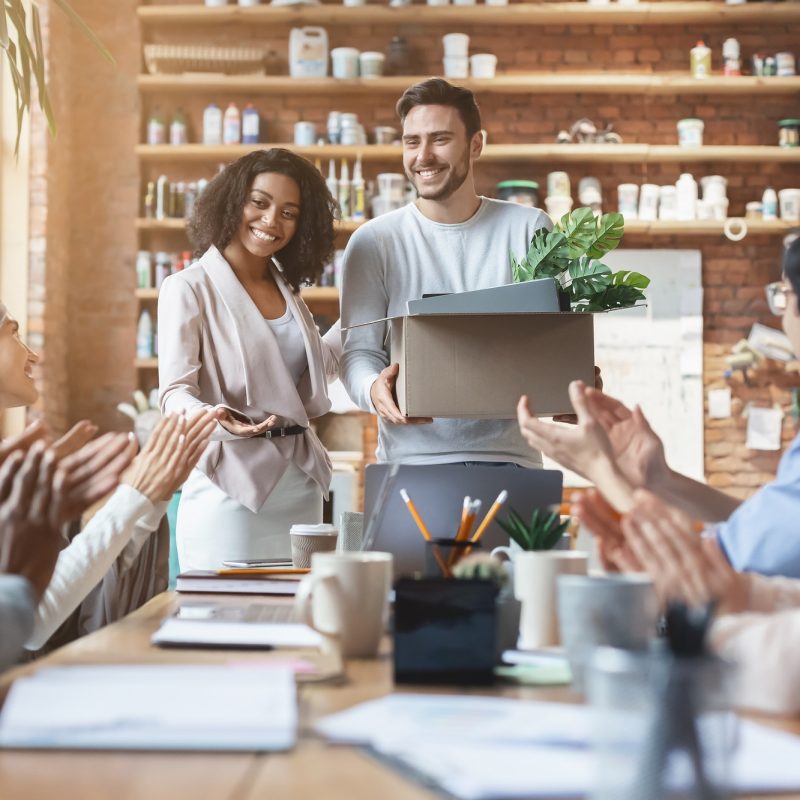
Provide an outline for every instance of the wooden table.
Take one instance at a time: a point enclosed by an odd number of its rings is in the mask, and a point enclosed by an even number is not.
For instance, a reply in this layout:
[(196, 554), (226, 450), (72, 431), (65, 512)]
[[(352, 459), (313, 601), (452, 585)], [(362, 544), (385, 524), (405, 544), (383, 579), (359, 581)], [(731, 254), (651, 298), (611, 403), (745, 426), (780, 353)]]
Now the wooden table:
[[(393, 691), (388, 650), (378, 660), (354, 660), (347, 663), (346, 678), (342, 685), (309, 684), (299, 687), (301, 729), (297, 747), (288, 754), (250, 754), (0, 751), (0, 799), (5, 800), (169, 800), (282, 800), (286, 798), (338, 800), (430, 800), (439, 796), (383, 766), (355, 748), (327, 746), (310, 731), (311, 724), (320, 717)], [(275, 654), (234, 651), (168, 651), (150, 647), (149, 638), (163, 617), (175, 610), (181, 598), (166, 592), (123, 620), (67, 646), (41, 660), (6, 673), (0, 681), (0, 694), (4, 695), (11, 681), (42, 666), (86, 663), (167, 662), (222, 663), (232, 660), (263, 660)], [(505, 687), (494, 692), (506, 696), (537, 700), (569, 701), (578, 699), (568, 688)], [(800, 720), (759, 720), (800, 734)], [(213, 599), (209, 596), (192, 595), (191, 599)], [(773, 794), (770, 798), (798, 796)]]

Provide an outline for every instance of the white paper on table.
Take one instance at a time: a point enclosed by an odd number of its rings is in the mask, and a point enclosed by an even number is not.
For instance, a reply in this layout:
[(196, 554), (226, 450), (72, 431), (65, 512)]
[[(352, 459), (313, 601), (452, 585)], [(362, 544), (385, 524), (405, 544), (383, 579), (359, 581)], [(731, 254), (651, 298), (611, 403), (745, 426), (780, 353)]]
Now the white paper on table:
[(746, 447), (755, 450), (779, 450), (781, 446), (781, 435), (783, 412), (780, 408), (769, 408), (749, 407), (747, 414), (747, 424)]
[(316, 724), (316, 730), (330, 739), (341, 743), (368, 744), (388, 739), (411, 743), (423, 736), (445, 741), (462, 741), (469, 740), (488, 741), (585, 745), (589, 736), (590, 709), (580, 705), (549, 703), (475, 696), (397, 694), (361, 704), (325, 718)]
[[(420, 735), (412, 741), (384, 740), (373, 744), (374, 749), (384, 757), (463, 800), (521, 800), (525, 798), (586, 797), (597, 783), (602, 765), (588, 748), (471, 740), (463, 737), (447, 740)], [(744, 720), (740, 724), (737, 748), (731, 755), (730, 788), (734, 794), (751, 794), (773, 792), (794, 792), (800, 790), (800, 737)]]
[(297, 710), (295, 680), (291, 669), (186, 665), (176, 666), (144, 665), (126, 666), (49, 667), (14, 682), (0, 714), (0, 747), (29, 748), (187, 750), (228, 750), (245, 751), (284, 750), (293, 747), (296, 738)]
[(729, 387), (717, 389), (710, 389), (708, 392), (708, 410), (710, 418), (715, 419), (729, 418), (731, 415), (731, 391)]
[(159, 646), (194, 645), (201, 646), (259, 648), (287, 647), (302, 648), (318, 648), (322, 642), (322, 636), (306, 625), (293, 623), (266, 623), (211, 620), (191, 620), (175, 618), (167, 618), (152, 636), (151, 642)]

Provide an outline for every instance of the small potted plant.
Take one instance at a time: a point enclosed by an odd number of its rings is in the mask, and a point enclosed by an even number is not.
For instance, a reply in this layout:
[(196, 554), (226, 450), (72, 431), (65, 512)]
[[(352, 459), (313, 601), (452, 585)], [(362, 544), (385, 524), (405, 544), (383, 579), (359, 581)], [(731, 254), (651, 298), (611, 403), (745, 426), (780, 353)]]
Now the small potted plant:
[(514, 509), (510, 507), (506, 520), (498, 519), (497, 523), (523, 551), (544, 551), (556, 548), (562, 543), (565, 534), (571, 523), (571, 517), (562, 521), (557, 511), (550, 512), (535, 508), (528, 523)]
[(512, 508), (505, 519), (496, 520), (517, 547), (494, 549), (493, 554), (504, 553), (509, 559), (508, 570), (513, 576), (513, 594), (520, 604), (519, 645), (522, 650), (559, 645), (559, 639), (556, 594), (556, 579), (559, 574), (578, 572), (585, 573), (587, 560), (586, 555), (561, 546), (569, 541), (565, 534), (571, 523), (571, 518), (561, 520), (558, 511), (534, 510), (528, 522)]
[(564, 215), (555, 225), (551, 232), (542, 227), (534, 233), (526, 257), (520, 262), (511, 253), (512, 280), (517, 283), (550, 277), (557, 281), (561, 290), (568, 295), (571, 310), (577, 312), (597, 312), (634, 306), (645, 300), (643, 291), (650, 283), (650, 279), (639, 273), (625, 270), (614, 272), (599, 260), (602, 256), (618, 247), (624, 232), (624, 217), (618, 213), (609, 213), (596, 218), (591, 208), (583, 207)]

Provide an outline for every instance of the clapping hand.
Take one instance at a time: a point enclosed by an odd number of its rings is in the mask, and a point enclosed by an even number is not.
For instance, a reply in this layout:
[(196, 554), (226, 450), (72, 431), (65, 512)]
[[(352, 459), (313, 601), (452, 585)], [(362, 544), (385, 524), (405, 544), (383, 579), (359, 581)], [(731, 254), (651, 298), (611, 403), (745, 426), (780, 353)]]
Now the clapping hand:
[(58, 503), (58, 492), (54, 487), (56, 464), (55, 453), (41, 441), (36, 441), (24, 452), (18, 448), (8, 456), (0, 468), (0, 572), (19, 575), (29, 580), (37, 597), (41, 597), (48, 584), (62, 545), (58, 515), (54, 510)]
[(146, 496), (153, 503), (167, 501), (184, 482), (204, 451), (215, 428), (220, 411), (209, 410), (200, 413), (188, 420), (183, 414), (172, 414), (162, 418), (154, 430), (142, 452), (137, 456), (128, 475), (123, 478), (123, 482), (128, 484)]
[(85, 510), (113, 490), (119, 482), (121, 474), (130, 463), (136, 453), (136, 444), (132, 434), (116, 433), (107, 433), (64, 458), (58, 464), (55, 479), (57, 494), (56, 512), (61, 522), (78, 519)]
[(651, 428), (640, 407), (636, 406), (632, 411), (618, 400), (595, 389), (587, 388), (584, 394), (587, 410), (605, 431), (611, 444), (615, 460), (620, 470), (633, 487), (646, 488), (655, 486), (669, 470), (666, 460), (663, 443)]

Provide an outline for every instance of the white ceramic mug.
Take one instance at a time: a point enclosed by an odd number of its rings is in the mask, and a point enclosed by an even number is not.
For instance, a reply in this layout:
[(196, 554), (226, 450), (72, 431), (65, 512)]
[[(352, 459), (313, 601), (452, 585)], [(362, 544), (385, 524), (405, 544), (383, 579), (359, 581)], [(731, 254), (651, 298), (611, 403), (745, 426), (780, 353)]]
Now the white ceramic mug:
[(556, 580), (558, 575), (565, 574), (585, 575), (587, 571), (588, 557), (586, 553), (571, 551), (547, 551), (518, 553), (514, 558), (514, 595), (522, 603), (519, 648), (527, 650), (559, 644), (559, 624), (557, 610)]
[(300, 582), (295, 600), (296, 617), (326, 637), (338, 639), (342, 657), (371, 658), (377, 655), (388, 612), (388, 598), (392, 577), (392, 554), (379, 552), (354, 552), (350, 553), (314, 553), (311, 560), (311, 573)]

